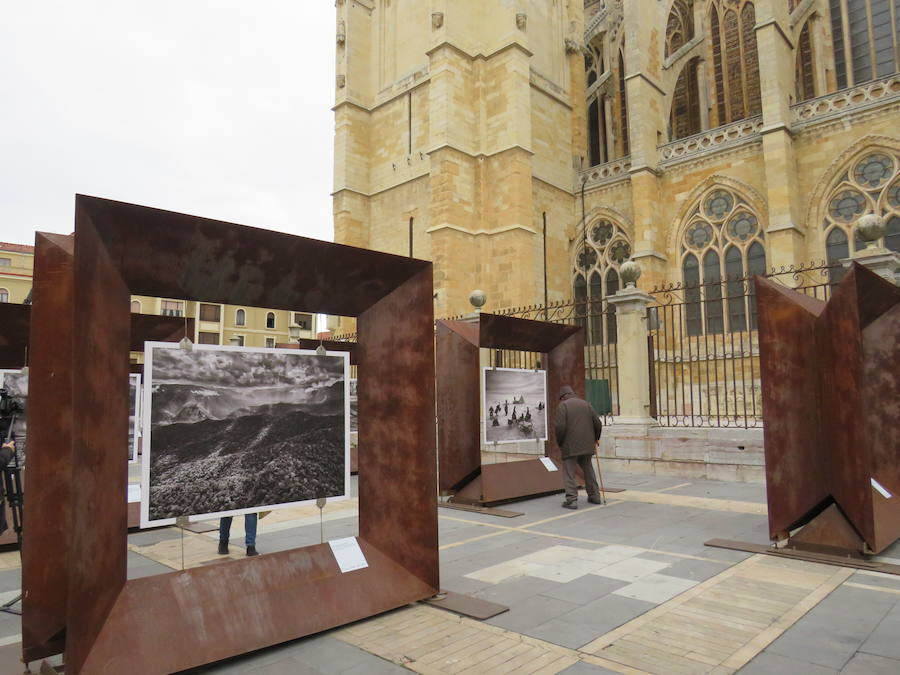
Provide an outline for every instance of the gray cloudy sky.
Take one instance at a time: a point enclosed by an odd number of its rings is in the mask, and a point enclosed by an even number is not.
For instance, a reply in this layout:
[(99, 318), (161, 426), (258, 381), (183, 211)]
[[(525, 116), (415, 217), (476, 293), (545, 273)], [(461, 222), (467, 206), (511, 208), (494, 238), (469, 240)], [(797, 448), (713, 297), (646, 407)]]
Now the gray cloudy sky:
[(73, 229), (73, 194), (84, 193), (324, 239), (332, 239), (331, 209), (334, 78), (334, 1), (325, 0), (1, 0), (0, 5), (0, 80), (3, 102), (0, 106), (0, 240), (32, 244), (35, 230), (68, 233)]

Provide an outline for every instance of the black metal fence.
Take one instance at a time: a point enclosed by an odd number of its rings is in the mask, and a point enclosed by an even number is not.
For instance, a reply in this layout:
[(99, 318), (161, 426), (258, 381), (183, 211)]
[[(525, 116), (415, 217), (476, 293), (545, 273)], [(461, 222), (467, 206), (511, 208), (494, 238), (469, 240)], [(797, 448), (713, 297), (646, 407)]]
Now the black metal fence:
[[(650, 337), (651, 389), (657, 419), (662, 426), (755, 428), (762, 426), (762, 403), (759, 364), (756, 299), (752, 277), (747, 276), (691, 286), (672, 284), (650, 291), (657, 303), (649, 308), (647, 318)], [(833, 283), (840, 277), (842, 268), (822, 263), (773, 269), (766, 276), (771, 280), (816, 298), (827, 301)]]
[[(604, 298), (589, 302), (569, 300), (543, 305), (536, 305), (495, 311), (496, 314), (547, 322), (582, 326), (585, 330), (586, 347), (585, 352), (586, 385), (588, 399), (608, 424), (612, 417), (619, 414), (619, 388), (616, 340), (617, 336), (615, 308), (608, 305)], [(541, 355), (518, 352), (505, 353), (501, 351), (492, 356), (492, 365), (507, 367), (533, 367)]]

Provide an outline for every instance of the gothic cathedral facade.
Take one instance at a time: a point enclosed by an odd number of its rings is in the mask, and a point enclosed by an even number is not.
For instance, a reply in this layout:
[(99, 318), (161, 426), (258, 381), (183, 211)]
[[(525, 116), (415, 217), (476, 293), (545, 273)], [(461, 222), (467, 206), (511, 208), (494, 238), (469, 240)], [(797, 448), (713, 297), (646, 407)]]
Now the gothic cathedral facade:
[(857, 247), (852, 224), (864, 213), (878, 213), (888, 226), (882, 245), (900, 251), (900, 0), (337, 0), (334, 211), (335, 242), (433, 260), (437, 317), (469, 312), (468, 295), (475, 287), (487, 292), (487, 310), (611, 294), (620, 288), (619, 266), (629, 258), (641, 264), (641, 288), (674, 282), (694, 284), (846, 257)]

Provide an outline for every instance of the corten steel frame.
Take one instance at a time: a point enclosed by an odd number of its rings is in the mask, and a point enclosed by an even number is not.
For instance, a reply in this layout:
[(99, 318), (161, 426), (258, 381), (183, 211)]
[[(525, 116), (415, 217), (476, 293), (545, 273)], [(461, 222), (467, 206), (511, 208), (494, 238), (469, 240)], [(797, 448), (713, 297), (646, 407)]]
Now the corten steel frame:
[[(67, 672), (126, 672), (165, 673), (182, 670), (318, 632), (434, 595), (439, 589), (435, 466), (432, 265), (427, 262), (91, 197), (77, 196), (73, 273), (56, 285), (49, 278), (59, 274), (59, 251), (50, 245), (36, 282), (31, 407), (43, 421), (41, 442), (31, 451), (40, 458), (29, 503), (54, 513), (69, 511), (52, 536), (29, 537), (25, 548), (23, 633), (31, 643), (64, 645)], [(367, 471), (359, 480), (359, 539), (369, 567), (342, 576), (327, 544), (126, 581), (125, 481), (117, 440), (127, 435), (128, 301), (131, 294), (315, 312), (359, 317), (359, 362), (370, 384), (360, 391), (359, 411), (372, 421), (360, 432)], [(62, 330), (60, 322), (71, 324), (77, 314), (79, 330)], [(35, 506), (26, 519), (39, 517)]]
[[(784, 539), (793, 529), (807, 525), (790, 538), (795, 547), (823, 552), (880, 552), (900, 537), (900, 416), (897, 411), (900, 392), (900, 289), (855, 262), (826, 304), (757, 276), (759, 335), (762, 385), (769, 526), (771, 539)], [(886, 499), (872, 484), (873, 479), (894, 496)]]
[[(20, 368), (24, 366), (29, 343), (32, 305), (0, 304), (0, 364), (0, 368)], [(186, 335), (194, 335), (194, 319), (187, 319), (153, 315), (131, 314), (131, 340), (130, 351), (143, 351), (143, 342), (148, 341), (179, 341)], [(38, 238), (38, 245), (56, 247), (55, 255), (60, 258), (51, 276), (53, 283), (61, 283), (59, 265), (69, 265), (67, 274), (71, 275), (71, 252), (74, 239), (71, 235), (60, 240), (58, 236), (52, 240), (45, 237)], [(17, 536), (11, 527), (0, 536), (0, 546), (17, 544)], [(128, 527), (136, 527), (139, 523), (139, 512), (136, 504), (129, 507)], [(58, 248), (63, 239), (69, 242), (64, 249)], [(33, 425), (30, 431), (33, 437), (36, 429)], [(42, 521), (33, 521), (39, 529)], [(68, 311), (60, 307), (59, 312)], [(143, 372), (140, 365), (137, 372)], [(61, 329), (66, 323), (60, 322)], [(8, 513), (7, 521), (12, 522)], [(43, 288), (42, 293), (48, 292)]]
[(0, 303), (0, 369), (19, 369), (26, 365), (31, 306), (11, 303)]
[(579, 396), (584, 396), (584, 331), (581, 327), (482, 313), (475, 322), (439, 320), (436, 329), (436, 369), (440, 390), (437, 407), (439, 444), (439, 487), (442, 493), (456, 492), (455, 501), (493, 503), (562, 490), (561, 472), (550, 472), (537, 460), (481, 465), (481, 394), (479, 348), (540, 352), (547, 371), (547, 408), (548, 440), (545, 445), (545, 454), (560, 463), (562, 456), (551, 429), (559, 401), (559, 390), (564, 385), (571, 385)]

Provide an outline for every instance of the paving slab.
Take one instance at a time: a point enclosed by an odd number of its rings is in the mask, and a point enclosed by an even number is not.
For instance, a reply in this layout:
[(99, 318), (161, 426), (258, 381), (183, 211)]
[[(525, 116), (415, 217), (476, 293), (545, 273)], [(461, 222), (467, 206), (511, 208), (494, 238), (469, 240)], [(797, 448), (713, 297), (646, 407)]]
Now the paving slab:
[(900, 671), (900, 660), (893, 659), (864, 653), (857, 653), (850, 660), (842, 670), (840, 671), (841, 675), (897, 675)]
[(561, 671), (559, 675), (615, 675), (617, 671), (609, 670), (596, 665), (587, 663), (582, 661), (567, 668)]
[(839, 671), (833, 669), (764, 651), (738, 672), (743, 675), (836, 675)]
[(513, 631), (522, 632), (551, 620), (578, 608), (577, 604), (538, 594), (527, 598), (510, 608), (510, 611), (499, 615), (489, 620), (488, 623)]
[(595, 575), (586, 575), (565, 584), (557, 584), (548, 589), (539, 591), (544, 595), (572, 603), (583, 605), (590, 603), (628, 584), (628, 582), (615, 579), (606, 578)]
[(861, 646), (859, 651), (900, 661), (900, 595), (894, 596), (895, 602), (893, 607), (872, 632)]
[(837, 670), (841, 669), (860, 648), (896, 603), (896, 596), (890, 594), (843, 586), (833, 592), (767, 648), (768, 652)]

